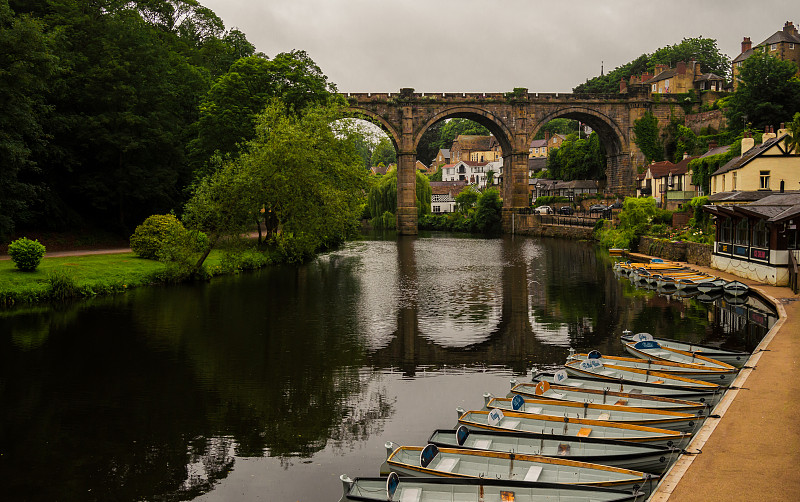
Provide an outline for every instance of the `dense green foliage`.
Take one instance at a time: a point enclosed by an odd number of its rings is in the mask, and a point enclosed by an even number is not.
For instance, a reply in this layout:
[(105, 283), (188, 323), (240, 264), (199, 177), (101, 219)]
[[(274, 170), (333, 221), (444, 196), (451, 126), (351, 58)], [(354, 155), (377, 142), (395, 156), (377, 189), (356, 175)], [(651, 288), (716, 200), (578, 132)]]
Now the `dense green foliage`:
[(185, 149), (198, 117), (198, 105), (213, 79), (224, 73), (239, 57), (253, 55), (254, 47), (236, 30), (226, 31), (220, 18), (194, 0), (137, 0), (126, 2), (100, 2), (0, 0), (0, 89), (3, 95), (0, 128), (9, 133), (0, 138), (0, 239), (25, 228), (62, 230), (87, 225), (129, 234), (134, 224), (149, 215), (179, 208), (192, 175)]
[(739, 74), (740, 81), (736, 91), (727, 101), (726, 113), (729, 127), (735, 131), (742, 131), (748, 124), (757, 130), (763, 130), (765, 126), (773, 126), (777, 128), (780, 123), (791, 121), (793, 116), (800, 108), (800, 79), (794, 77), (798, 67), (791, 61), (778, 59), (771, 55), (757, 51), (742, 63)]
[[(379, 178), (369, 191), (367, 201), (373, 227), (380, 229), (396, 227), (394, 219), (397, 209), (397, 168), (392, 168), (384, 175)], [(431, 212), (431, 189), (428, 177), (419, 171), (415, 171), (416, 181), (416, 201), (419, 218)]]
[(657, 214), (656, 201), (651, 197), (636, 198), (632, 197), (626, 197), (623, 204), (623, 208), (619, 215), (619, 224), (616, 229), (605, 225), (598, 233), (601, 244), (609, 248), (625, 248), (630, 249), (632, 245), (638, 242), (638, 238), (646, 233)]
[(660, 161), (664, 160), (664, 146), (661, 140), (659, 131), (657, 118), (648, 110), (643, 117), (635, 121), (633, 130), (634, 134), (634, 141), (643, 153), (648, 164), (653, 161)]
[(383, 138), (375, 147), (372, 153), (371, 160), (371, 166), (388, 166), (397, 162), (397, 156), (396, 151), (390, 140), (387, 138)]
[(605, 179), (606, 156), (598, 135), (594, 132), (587, 138), (579, 138), (577, 133), (570, 134), (557, 149), (549, 149), (548, 158), (548, 169), (552, 177), (559, 180), (568, 181), (582, 179)]
[(197, 137), (190, 142), (188, 147), (195, 168), (202, 168), (213, 154), (234, 155), (238, 154), (240, 146), (254, 138), (257, 116), (273, 98), (280, 98), (291, 111), (298, 113), (309, 106), (323, 104), (336, 89), (304, 50), (278, 54), (272, 61), (256, 55), (240, 59), (231, 66), (229, 71), (215, 82), (199, 106), (199, 118), (197, 124)]
[(26, 271), (34, 271), (40, 263), (46, 251), (46, 247), (37, 240), (33, 240), (23, 237), (10, 243), (8, 247), (8, 254), (15, 265), (19, 270)]
[(455, 210), (466, 215), (472, 210), (473, 210), (481, 193), (470, 185), (460, 192), (455, 198)]
[(467, 119), (454, 118), (445, 121), (441, 121), (435, 124), (424, 133), (417, 147), (417, 151), (418, 159), (427, 165), (433, 160), (440, 149), (450, 149), (454, 140), (460, 135), (479, 135), (486, 136), (490, 135), (489, 130), (477, 123)]
[(786, 150), (795, 154), (796, 155), (800, 155), (800, 111), (794, 114), (792, 122), (786, 125), (788, 134), (784, 140), (784, 145)]
[(551, 120), (539, 129), (533, 139), (536, 140), (540, 140), (545, 138), (545, 133), (549, 132), (551, 137), (556, 134), (561, 134), (566, 136), (578, 132), (579, 125), (578, 121), (564, 118), (557, 118), (552, 120)]
[[(212, 173), (201, 180), (194, 188), (192, 197), (186, 205), (184, 220), (189, 228), (203, 231), (209, 235), (209, 251), (223, 237), (234, 238), (250, 230), (256, 222), (262, 221), (267, 229), (267, 240), (286, 262), (304, 261), (320, 250), (337, 245), (352, 233), (362, 209), (360, 195), (366, 187), (366, 175), (356, 144), (356, 133), (343, 122), (333, 123), (342, 110), (332, 102), (325, 106), (309, 106), (300, 111), (288, 108), (280, 100), (273, 100), (257, 118), (256, 136), (245, 148), (238, 158), (225, 161)], [(202, 265), (203, 256), (196, 267)]]
[(570, 202), (569, 198), (560, 196), (541, 196), (536, 198), (533, 204), (534, 207), (538, 207), (544, 205), (551, 205), (557, 203), (565, 203)]
[(700, 63), (703, 73), (713, 73), (724, 78), (728, 77), (730, 65), (729, 58), (720, 52), (715, 39), (697, 37), (695, 38), (684, 38), (680, 43), (660, 48), (650, 54), (643, 54), (634, 60), (614, 69), (606, 74), (587, 80), (585, 84), (580, 84), (572, 90), (576, 93), (619, 93), (619, 85), (621, 78), (628, 82), (632, 75), (640, 75), (645, 72), (653, 74), (656, 64), (664, 64), (674, 68), (679, 61), (688, 62), (693, 59)]
[(418, 227), (423, 230), (436, 230), (462, 232), (479, 233), (489, 235), (494, 235), (502, 232), (502, 202), (499, 191), (493, 187), (479, 194), (474, 206), (465, 213), (460, 211), (451, 213), (435, 215), (430, 213), (420, 217)]

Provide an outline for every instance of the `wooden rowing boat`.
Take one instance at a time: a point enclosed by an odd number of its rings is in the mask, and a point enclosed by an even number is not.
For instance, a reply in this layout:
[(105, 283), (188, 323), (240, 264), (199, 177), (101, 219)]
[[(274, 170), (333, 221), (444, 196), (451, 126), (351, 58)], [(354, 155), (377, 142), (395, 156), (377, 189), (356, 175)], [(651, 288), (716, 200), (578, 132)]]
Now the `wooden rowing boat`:
[(674, 411), (639, 408), (609, 404), (580, 403), (534, 398), (524, 398), (518, 394), (512, 397), (495, 397), (490, 394), (485, 394), (485, 408), (490, 409), (496, 408), (501, 410), (536, 415), (546, 415), (558, 417), (571, 417), (614, 422), (688, 432), (693, 432), (701, 425), (704, 417), (699, 417), (694, 414)]
[(652, 383), (660, 385), (669, 385), (696, 390), (714, 390), (720, 388), (717, 384), (663, 373), (649, 370), (625, 367), (612, 364), (604, 364), (601, 360), (591, 359), (583, 361), (571, 361), (565, 364), (565, 370), (570, 375), (603, 378), (609, 380), (626, 380), (630, 382)]
[(709, 345), (658, 337), (654, 337), (648, 333), (641, 333), (633, 334), (627, 330), (621, 337), (624, 342), (632, 342), (634, 343), (639, 341), (654, 340), (664, 347), (675, 349), (691, 353), (696, 353), (714, 360), (726, 363), (735, 367), (741, 368), (749, 358), (751, 354), (744, 351), (731, 350)]
[(583, 376), (570, 375), (564, 370), (560, 370), (554, 373), (538, 372), (532, 376), (532, 381), (537, 383), (543, 381), (553, 384), (563, 385), (579, 389), (606, 390), (611, 390), (619, 392), (638, 393), (656, 396), (697, 401), (712, 407), (716, 404), (724, 391), (722, 387), (696, 389), (683, 386), (676, 386), (668, 384), (657, 384), (650, 382), (639, 382), (622, 379), (610, 379), (587, 375)]
[(402, 502), (460, 502), (467, 501), (506, 502), (643, 502), (646, 497), (645, 493), (625, 491), (608, 488), (577, 485), (472, 478), (400, 477), (394, 472), (386, 478), (360, 477), (352, 479), (345, 475), (340, 476), (344, 492), (340, 502), (352, 501), (375, 502), (397, 501)]
[(605, 421), (566, 417), (559, 417), (544, 415), (535, 415), (510, 411), (505, 412), (498, 409), (466, 411), (459, 409), (459, 425), (463, 425), (472, 430), (487, 430), (558, 434), (577, 437), (594, 437), (668, 446), (682, 447), (692, 434), (677, 431)]
[(566, 436), (557, 434), (533, 434), (522, 432), (494, 431), (470, 431), (466, 426), (460, 426), (456, 429), (441, 429), (434, 431), (428, 439), (428, 443), (443, 447), (498, 451), (525, 454), (542, 455), (627, 468), (648, 472), (662, 473), (676, 459), (682, 450), (670, 447), (605, 439)]
[(730, 385), (738, 370), (733, 366), (724, 362), (704, 356), (697, 352), (691, 352), (674, 348), (663, 346), (654, 340), (643, 340), (638, 342), (630, 341), (623, 342), (626, 350), (633, 355), (640, 358), (651, 359), (658, 362), (670, 362), (697, 365), (712, 370), (724, 372), (718, 379), (712, 380), (721, 385)]
[(639, 471), (548, 456), (469, 449), (449, 448), (441, 448), (433, 444), (423, 446), (399, 446), (386, 442), (387, 457), (381, 470), (395, 472), (401, 476), (425, 476), (485, 478), (578, 485), (597, 486), (627, 490), (642, 491), (648, 494), (660, 476)]
[(585, 402), (657, 409), (661, 409), (704, 415), (707, 407), (705, 403), (694, 401), (637, 393), (612, 391), (608, 388), (599, 389), (579, 388), (542, 381), (537, 383), (532, 382), (514, 383), (511, 389), (512, 394), (538, 398), (581, 403)]
[(738, 373), (738, 369), (729, 365), (725, 367), (700, 363), (676, 362), (651, 358), (638, 358), (602, 355), (595, 350), (587, 354), (570, 354), (569, 359), (580, 361), (592, 358), (600, 360), (604, 365), (611, 364), (618, 366), (656, 371), (661, 373), (714, 383), (725, 386), (729, 386)]

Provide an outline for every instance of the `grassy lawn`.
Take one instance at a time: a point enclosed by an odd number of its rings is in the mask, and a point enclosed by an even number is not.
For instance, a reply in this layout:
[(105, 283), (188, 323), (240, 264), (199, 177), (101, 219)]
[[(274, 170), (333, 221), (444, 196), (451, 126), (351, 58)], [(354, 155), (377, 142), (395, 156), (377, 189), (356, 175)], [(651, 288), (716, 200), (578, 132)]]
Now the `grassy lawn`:
[[(152, 283), (153, 275), (164, 270), (165, 265), (161, 262), (139, 258), (133, 253), (93, 255), (44, 258), (36, 270), (32, 272), (24, 272), (17, 269), (11, 260), (0, 260), (0, 305), (21, 302), (33, 302), (47, 300), (51, 288), (48, 278), (53, 272), (62, 272), (72, 279), (76, 287), (92, 294), (118, 292)], [(218, 267), (223, 252), (214, 250), (206, 261), (206, 266), (210, 269)]]

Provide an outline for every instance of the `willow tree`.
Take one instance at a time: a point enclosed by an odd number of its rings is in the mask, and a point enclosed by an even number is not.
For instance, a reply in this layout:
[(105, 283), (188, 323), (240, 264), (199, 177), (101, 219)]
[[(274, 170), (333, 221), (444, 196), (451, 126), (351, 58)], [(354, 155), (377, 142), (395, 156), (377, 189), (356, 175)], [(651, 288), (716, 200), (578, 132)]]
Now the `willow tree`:
[[(392, 168), (375, 183), (369, 191), (368, 200), (368, 205), (373, 226), (377, 228), (386, 228), (388, 223), (393, 220), (397, 210), (397, 168)], [(431, 189), (429, 179), (419, 171), (416, 171), (416, 202), (419, 218), (431, 212)]]

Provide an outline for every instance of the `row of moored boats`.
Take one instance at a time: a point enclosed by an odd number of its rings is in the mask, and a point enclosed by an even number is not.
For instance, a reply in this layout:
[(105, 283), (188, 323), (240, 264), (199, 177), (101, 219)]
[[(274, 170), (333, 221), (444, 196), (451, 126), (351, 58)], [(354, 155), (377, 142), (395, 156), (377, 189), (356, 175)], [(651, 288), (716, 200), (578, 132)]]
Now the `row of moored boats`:
[(695, 291), (706, 294), (721, 292), (733, 296), (741, 296), (749, 293), (749, 287), (744, 283), (737, 281), (730, 281), (695, 270), (678, 262), (666, 261), (659, 259), (654, 259), (650, 262), (645, 263), (633, 262), (616, 262), (613, 267), (614, 271), (628, 277), (636, 284), (649, 286), (668, 291)]
[(402, 446), (386, 442), (387, 457), (381, 468), (381, 477), (352, 479), (342, 474), (344, 494), (341, 501), (519, 501), (644, 501), (656, 486), (661, 476), (681, 454), (751, 354), (740, 352), (625, 332), (621, 340), (632, 357), (606, 356), (594, 351), (585, 354), (571, 353), (563, 368), (553, 373), (535, 372), (531, 382), (514, 382), (507, 396), (484, 395), (484, 407), (473, 410), (458, 409), (458, 421), (453, 429), (435, 429), (424, 446)]

